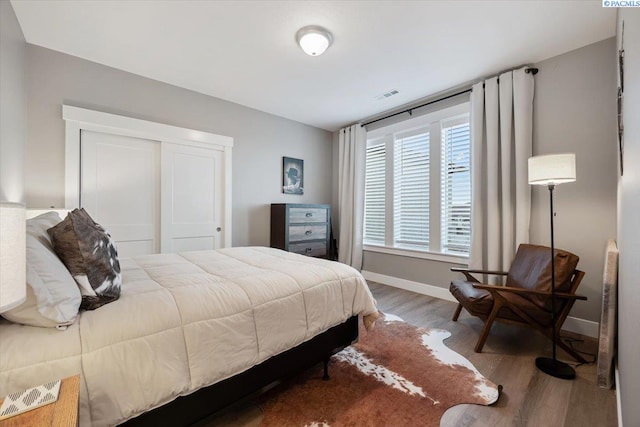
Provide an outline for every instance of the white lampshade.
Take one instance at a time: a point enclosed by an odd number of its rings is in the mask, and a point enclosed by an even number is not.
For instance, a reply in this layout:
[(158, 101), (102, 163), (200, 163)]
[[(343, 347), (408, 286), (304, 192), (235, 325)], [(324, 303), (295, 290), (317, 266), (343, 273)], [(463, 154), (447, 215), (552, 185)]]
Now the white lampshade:
[(26, 231), (25, 208), (22, 204), (1, 202), (0, 207), (0, 312), (4, 312), (21, 304), (26, 298)]
[(576, 162), (574, 153), (562, 153), (564, 154), (541, 155), (528, 158), (528, 180), (530, 185), (555, 185), (563, 183), (572, 182), (576, 180)]
[(325, 52), (332, 42), (332, 37), (330, 33), (322, 27), (314, 26), (308, 26), (299, 30), (296, 35), (296, 40), (304, 52), (311, 56), (318, 56)]

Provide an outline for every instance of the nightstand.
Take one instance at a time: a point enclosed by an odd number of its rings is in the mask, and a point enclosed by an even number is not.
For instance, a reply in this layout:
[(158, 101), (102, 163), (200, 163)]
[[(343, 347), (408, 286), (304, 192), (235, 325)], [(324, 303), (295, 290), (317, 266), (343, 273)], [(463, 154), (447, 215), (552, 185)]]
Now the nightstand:
[[(77, 375), (62, 380), (58, 400), (55, 402), (7, 419), (0, 421), (0, 427), (37, 426), (66, 427), (73, 427), (78, 426), (79, 391), (80, 377)], [(1, 404), (4, 399), (0, 399)]]

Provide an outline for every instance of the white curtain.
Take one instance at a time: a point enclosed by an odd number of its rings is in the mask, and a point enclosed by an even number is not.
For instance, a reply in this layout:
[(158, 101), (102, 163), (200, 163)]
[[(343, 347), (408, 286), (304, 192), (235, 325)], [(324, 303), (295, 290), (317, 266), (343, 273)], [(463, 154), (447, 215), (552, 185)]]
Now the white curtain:
[(338, 178), (339, 202), (339, 227), (340, 225), (338, 260), (359, 270), (362, 266), (362, 252), (364, 208), (365, 170), (366, 146), (366, 131), (359, 123), (339, 130), (339, 174)]
[(527, 73), (524, 68), (504, 73), (498, 76), (476, 84), (472, 87), (471, 104), (472, 206), (470, 268), (507, 271), (519, 244), (529, 242), (531, 191), (527, 179), (527, 162), (532, 153), (532, 133), (534, 82), (533, 74)]

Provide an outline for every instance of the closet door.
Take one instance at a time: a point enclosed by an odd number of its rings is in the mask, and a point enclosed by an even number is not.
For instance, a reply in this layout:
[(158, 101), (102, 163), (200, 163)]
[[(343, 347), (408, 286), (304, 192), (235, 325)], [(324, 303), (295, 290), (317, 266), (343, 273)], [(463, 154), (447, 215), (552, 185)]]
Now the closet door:
[(194, 147), (162, 142), (161, 167), (162, 171), (161, 186), (161, 252), (179, 252), (183, 251), (217, 249), (221, 247), (225, 230), (222, 230), (223, 218), (223, 152), (219, 150)]
[(159, 238), (160, 148), (159, 142), (143, 139), (83, 130), (81, 134), (81, 176), (80, 203), (94, 219), (108, 230), (116, 242), (120, 257), (125, 257), (156, 253), (160, 250)]

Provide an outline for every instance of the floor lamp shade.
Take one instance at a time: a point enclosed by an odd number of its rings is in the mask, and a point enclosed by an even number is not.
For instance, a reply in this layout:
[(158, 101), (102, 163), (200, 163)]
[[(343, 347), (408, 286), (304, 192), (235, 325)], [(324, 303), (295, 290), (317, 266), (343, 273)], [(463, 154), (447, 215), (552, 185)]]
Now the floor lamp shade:
[(576, 181), (576, 158), (574, 153), (565, 153), (563, 154), (555, 154), (530, 157), (528, 160), (528, 176), (529, 184), (534, 185), (553, 185)]
[(26, 231), (25, 208), (22, 204), (0, 202), (0, 313), (11, 309), (21, 304), (26, 299)]

